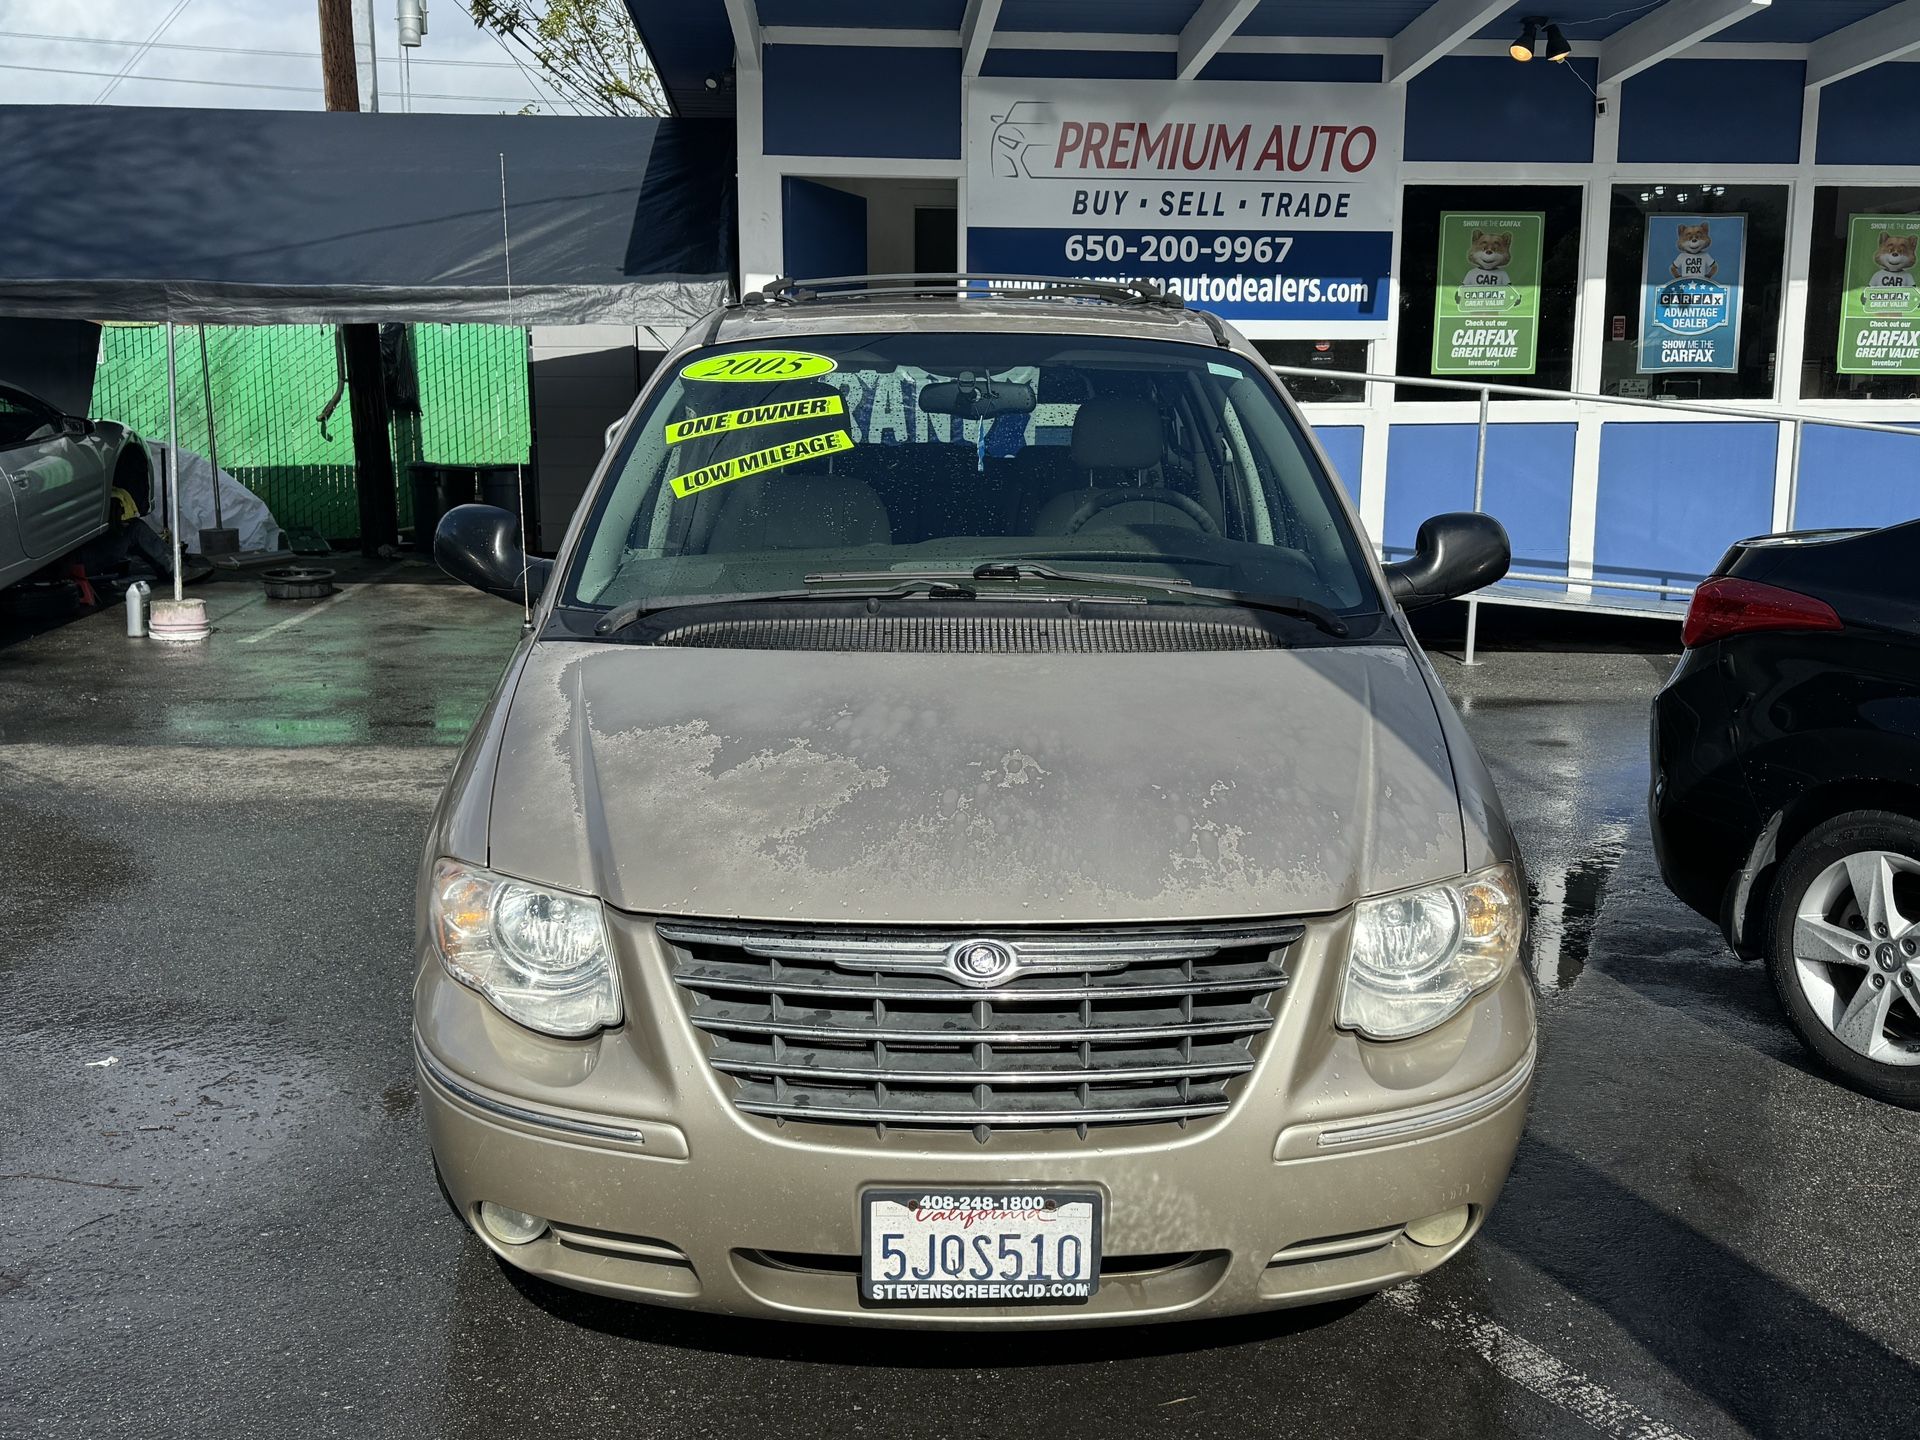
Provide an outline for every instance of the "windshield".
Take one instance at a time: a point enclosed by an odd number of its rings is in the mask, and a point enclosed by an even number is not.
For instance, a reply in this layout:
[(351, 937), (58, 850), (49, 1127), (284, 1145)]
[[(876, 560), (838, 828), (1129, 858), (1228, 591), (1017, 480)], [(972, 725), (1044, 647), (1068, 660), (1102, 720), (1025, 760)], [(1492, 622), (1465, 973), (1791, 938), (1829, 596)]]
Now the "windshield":
[(631, 428), (615, 470), (601, 489), (563, 589), (563, 605), (603, 608), (777, 591), (902, 575), (970, 577), (980, 566), (1029, 559), (1057, 572), (1163, 582), (1176, 600), (1181, 587), (1291, 597), (1347, 615), (1381, 608), (1352, 528), (1302, 434), (1266, 379), (1249, 363), (1227, 352), (1194, 345), (1054, 334), (913, 332), (803, 338), (788, 345), (722, 346), (685, 356)]

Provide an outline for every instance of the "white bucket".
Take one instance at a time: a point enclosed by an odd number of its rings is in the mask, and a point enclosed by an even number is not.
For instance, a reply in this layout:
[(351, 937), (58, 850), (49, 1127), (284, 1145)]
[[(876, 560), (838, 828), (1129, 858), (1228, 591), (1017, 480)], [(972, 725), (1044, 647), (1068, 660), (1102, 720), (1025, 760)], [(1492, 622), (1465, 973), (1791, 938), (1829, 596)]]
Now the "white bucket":
[(151, 606), (148, 629), (153, 639), (171, 642), (192, 642), (205, 640), (211, 632), (204, 600), (199, 599), (155, 600)]

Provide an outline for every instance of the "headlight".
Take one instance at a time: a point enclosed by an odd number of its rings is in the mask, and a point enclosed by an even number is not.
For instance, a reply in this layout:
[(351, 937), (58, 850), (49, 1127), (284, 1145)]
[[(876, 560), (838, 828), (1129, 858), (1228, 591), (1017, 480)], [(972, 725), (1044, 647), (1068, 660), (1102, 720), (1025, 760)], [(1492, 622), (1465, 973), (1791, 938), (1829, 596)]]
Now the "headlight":
[(522, 882), (449, 860), (439, 860), (434, 868), (430, 918), (439, 954), (452, 976), (487, 997), (504, 1015), (532, 1029), (559, 1036), (580, 1037), (621, 1020), (620, 994), (599, 901)]
[(1351, 945), (1338, 1015), (1339, 1024), (1380, 1040), (1403, 1038), (1428, 1030), (1462, 1010), (1474, 995), (1497, 983), (1518, 956), (1526, 911), (1512, 867), (1504, 864), (1479, 871), (1460, 880), (1360, 902), (1355, 908)]

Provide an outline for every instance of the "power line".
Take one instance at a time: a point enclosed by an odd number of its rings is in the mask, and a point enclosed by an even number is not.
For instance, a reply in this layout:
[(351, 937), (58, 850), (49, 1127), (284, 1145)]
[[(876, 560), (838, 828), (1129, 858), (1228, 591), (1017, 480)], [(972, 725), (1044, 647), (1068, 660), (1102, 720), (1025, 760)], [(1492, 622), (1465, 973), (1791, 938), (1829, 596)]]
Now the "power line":
[[(320, 87), (181, 77), (128, 75), (121, 78), (137, 83), (166, 83), (309, 94), (322, 94)], [(530, 100), (537, 104), (542, 98), (538, 94), (528, 97), (491, 95), (485, 96), (423, 92), (415, 92), (417, 98), (499, 104), (525, 104)], [(105, 78), (113, 78), (118, 72), (0, 63), (0, 70)]]
[[(171, 42), (146, 45), (145, 49), (183, 52), (268, 58), (319, 59), (318, 52), (234, 47)], [(0, 38), (24, 39), (37, 41), (122, 47), (141, 46), (144, 42), (122, 39), (0, 30)], [(417, 58), (412, 63), (436, 66), (524, 71), (524, 67), (506, 62)], [(398, 62), (392, 57), (378, 56), (379, 62), (391, 65)]]
[(106, 101), (127, 76), (144, 58), (152, 44), (158, 41), (185, 9), (191, 4), (193, 0), (179, 0), (148, 36), (146, 40), (111, 78), (108, 85), (104, 87), (93, 103), (98, 104)]

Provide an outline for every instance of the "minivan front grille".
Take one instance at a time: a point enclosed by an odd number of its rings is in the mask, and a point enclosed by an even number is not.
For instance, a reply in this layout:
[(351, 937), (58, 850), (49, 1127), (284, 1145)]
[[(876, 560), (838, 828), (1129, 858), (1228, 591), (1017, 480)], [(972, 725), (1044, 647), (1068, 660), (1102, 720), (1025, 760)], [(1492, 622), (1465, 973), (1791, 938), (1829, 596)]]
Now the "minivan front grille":
[[(1270, 999), (1286, 985), (1285, 951), (1304, 931), (1290, 922), (1070, 931), (798, 931), (751, 926), (662, 922), (656, 931), (672, 948), (673, 969), (694, 1026), (709, 1035), (712, 1067), (737, 1082), (733, 1102), (745, 1113), (786, 1121), (972, 1131), (983, 1141), (996, 1129), (1072, 1128), (1194, 1120), (1223, 1113), (1230, 1107), (1229, 1082), (1253, 1068), (1253, 1042), (1275, 1023)], [(966, 961), (980, 946), (990, 961), (1013, 966), (1010, 979), (967, 975)]]

